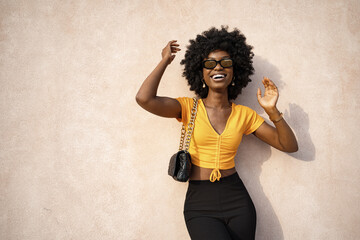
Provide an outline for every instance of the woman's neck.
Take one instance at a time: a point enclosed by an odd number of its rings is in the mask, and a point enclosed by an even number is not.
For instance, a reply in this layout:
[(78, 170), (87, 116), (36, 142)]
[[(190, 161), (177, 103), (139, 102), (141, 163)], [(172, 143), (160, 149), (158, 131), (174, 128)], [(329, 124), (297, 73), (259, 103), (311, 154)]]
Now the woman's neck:
[(220, 93), (209, 91), (208, 95), (207, 97), (203, 99), (203, 101), (206, 107), (220, 109), (228, 108), (231, 107), (231, 104), (229, 100), (228, 101), (228, 96), (227, 91), (224, 95), (224, 93)]

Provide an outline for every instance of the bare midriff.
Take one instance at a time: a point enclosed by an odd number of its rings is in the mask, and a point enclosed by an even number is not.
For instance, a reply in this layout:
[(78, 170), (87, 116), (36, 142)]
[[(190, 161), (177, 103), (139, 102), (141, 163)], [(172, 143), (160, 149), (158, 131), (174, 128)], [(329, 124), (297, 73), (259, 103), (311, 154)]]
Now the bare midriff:
[[(209, 180), (211, 173), (213, 169), (205, 168), (200, 167), (193, 164), (192, 166), (191, 173), (189, 179), (190, 180)], [(221, 175), (221, 179), (223, 177), (229, 176), (236, 172), (235, 166), (234, 168), (224, 170), (220, 170)]]

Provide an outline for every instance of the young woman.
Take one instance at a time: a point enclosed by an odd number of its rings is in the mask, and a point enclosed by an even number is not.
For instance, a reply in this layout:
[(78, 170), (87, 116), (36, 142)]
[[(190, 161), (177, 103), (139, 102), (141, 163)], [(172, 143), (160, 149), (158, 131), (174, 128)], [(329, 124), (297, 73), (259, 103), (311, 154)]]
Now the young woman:
[[(181, 64), (185, 66), (183, 75), (187, 80), (191, 90), (199, 97), (197, 116), (189, 150), (192, 158), (192, 168), (184, 208), (184, 216), (191, 239), (254, 239), (256, 226), (256, 211), (252, 201), (235, 168), (234, 158), (243, 135), (252, 133), (259, 139), (284, 152), (294, 152), (298, 150), (297, 141), (291, 129), (276, 106), (279, 95), (277, 87), (271, 80), (265, 77), (262, 82), (266, 90), (263, 97), (259, 88), (257, 94), (258, 102), (268, 115), (275, 127), (268, 124), (252, 109), (232, 102), (250, 81), (249, 76), (253, 74), (252, 60), (253, 56), (252, 47), (246, 44), (246, 37), (238, 30), (228, 31), (227, 26), (220, 29), (212, 28), (191, 40)], [(162, 60), (145, 80), (137, 93), (136, 100), (141, 107), (154, 114), (164, 117), (175, 118), (187, 125), (190, 118), (193, 100), (185, 97), (173, 98), (157, 96), (157, 91), (160, 80), (167, 66), (172, 62), (180, 48), (176, 40), (171, 40), (162, 51)]]

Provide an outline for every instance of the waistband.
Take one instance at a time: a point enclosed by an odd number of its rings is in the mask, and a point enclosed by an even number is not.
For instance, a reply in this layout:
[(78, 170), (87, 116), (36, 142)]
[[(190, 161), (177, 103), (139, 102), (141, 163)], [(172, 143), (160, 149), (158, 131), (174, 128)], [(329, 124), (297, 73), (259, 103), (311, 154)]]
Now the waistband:
[(216, 184), (229, 182), (233, 182), (239, 179), (241, 179), (240, 178), (237, 172), (236, 172), (231, 175), (224, 177), (221, 178), (217, 181), (213, 182), (209, 180), (189, 180), (189, 184), (193, 184), (197, 185), (204, 184)]

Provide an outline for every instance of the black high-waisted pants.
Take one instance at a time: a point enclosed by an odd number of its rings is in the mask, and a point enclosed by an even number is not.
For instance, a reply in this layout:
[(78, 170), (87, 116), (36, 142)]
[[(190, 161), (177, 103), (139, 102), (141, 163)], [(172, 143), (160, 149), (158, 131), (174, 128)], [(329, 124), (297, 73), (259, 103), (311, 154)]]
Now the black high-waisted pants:
[(229, 176), (221, 178), (220, 181), (212, 182), (208, 180), (190, 180), (189, 183), (184, 206), (184, 216), (189, 234), (192, 240), (230, 240), (232, 239), (251, 240), (255, 239), (256, 219), (256, 211), (253, 203), (242, 181), (236, 172)]

